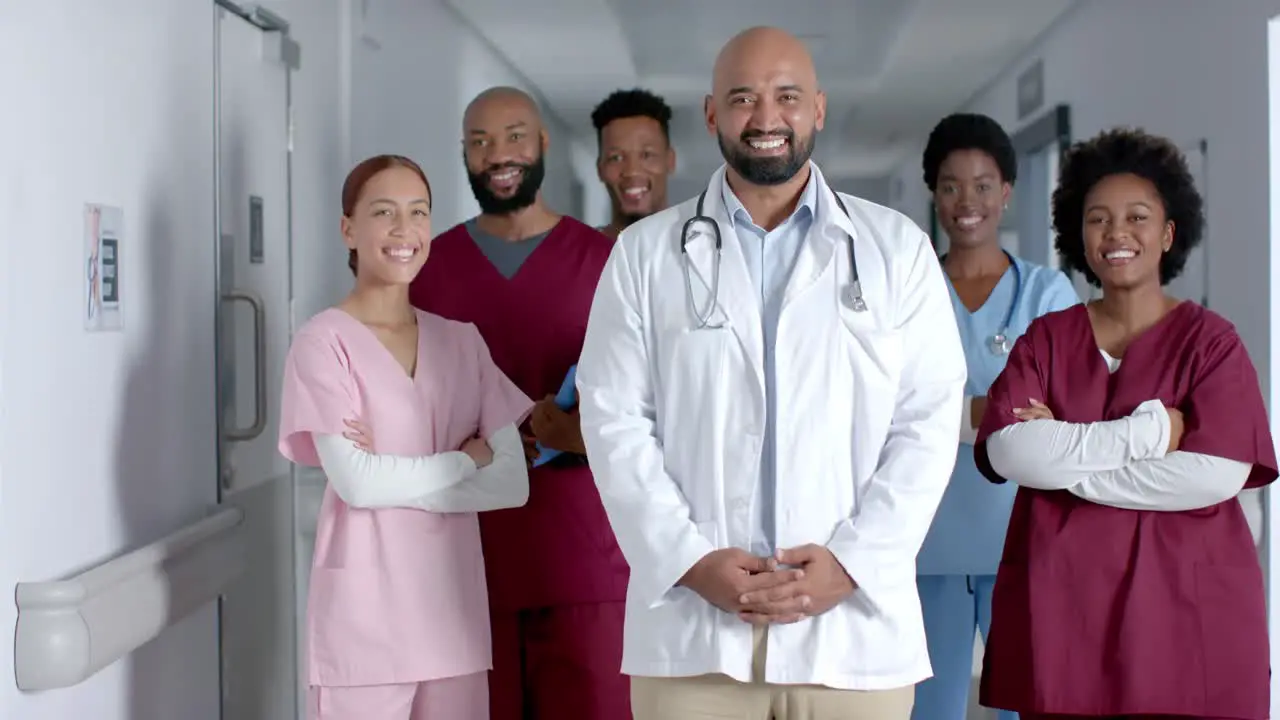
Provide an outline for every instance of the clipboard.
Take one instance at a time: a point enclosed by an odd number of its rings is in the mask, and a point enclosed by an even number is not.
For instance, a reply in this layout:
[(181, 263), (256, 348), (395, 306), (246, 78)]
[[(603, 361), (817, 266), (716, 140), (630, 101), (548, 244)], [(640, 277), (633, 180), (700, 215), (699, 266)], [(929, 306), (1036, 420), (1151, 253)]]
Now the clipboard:
[[(576, 364), (571, 366), (555, 398), (556, 405), (561, 409), (567, 411), (573, 407), (576, 402), (576, 390), (575, 386)], [(561, 455), (562, 451), (543, 447), (539, 442), (537, 447), (539, 454), (532, 464), (533, 467), (539, 467)]]

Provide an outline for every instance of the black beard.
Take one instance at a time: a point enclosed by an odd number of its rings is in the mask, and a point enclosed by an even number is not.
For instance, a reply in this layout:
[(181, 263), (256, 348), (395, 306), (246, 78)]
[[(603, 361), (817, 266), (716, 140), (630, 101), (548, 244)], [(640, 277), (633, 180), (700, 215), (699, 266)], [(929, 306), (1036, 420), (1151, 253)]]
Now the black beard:
[[(480, 173), (467, 173), (471, 188), (483, 214), (500, 216), (507, 215), (531, 206), (536, 200), (545, 175), (544, 157), (540, 156), (534, 162), (529, 164), (511, 163), (489, 167)], [(504, 168), (519, 168), (523, 172), (521, 181), (514, 194), (508, 197), (499, 197), (490, 190), (487, 184), (489, 174)]]
[(725, 160), (743, 179), (757, 186), (774, 186), (782, 184), (790, 180), (809, 162), (815, 146), (817, 133), (812, 133), (807, 139), (803, 139), (797, 144), (795, 134), (789, 131), (766, 133), (758, 131), (743, 132), (739, 142), (744, 146), (751, 138), (767, 135), (786, 137), (789, 152), (785, 156), (760, 158), (752, 156), (738, 144), (731, 145), (722, 134), (717, 133), (718, 142)]

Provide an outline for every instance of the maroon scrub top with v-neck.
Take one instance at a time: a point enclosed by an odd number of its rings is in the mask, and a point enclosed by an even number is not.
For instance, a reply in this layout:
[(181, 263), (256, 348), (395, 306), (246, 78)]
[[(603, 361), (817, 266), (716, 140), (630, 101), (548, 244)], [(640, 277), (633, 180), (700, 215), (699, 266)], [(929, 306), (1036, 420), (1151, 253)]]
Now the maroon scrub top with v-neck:
[[(1206, 508), (1181, 512), (1136, 511), (1094, 504), (1067, 492), (1019, 488), (1017, 492), (992, 599), (992, 617), (980, 690), (981, 705), (1020, 712), (1025, 717), (1055, 716), (1102, 717), (1172, 716), (1264, 720), (1269, 716), (1269, 648), (1264, 583), (1252, 536), (1240, 505), (1235, 498)], [(1185, 429), (1179, 449), (1251, 464), (1247, 487), (1267, 486), (1277, 478), (1276, 456), (1257, 375), (1235, 328), (1226, 320), (1196, 304), (1184, 301), (1128, 345), (1120, 368), (1112, 375), (1100, 353), (1084, 304), (1036, 319), (1014, 346), (1005, 369), (992, 386), (974, 452), (978, 467), (991, 482), (1006, 482), (987, 461), (986, 438), (1018, 420), (1012, 412), (1035, 398), (1047, 404), (1057, 421), (1090, 423), (1127, 417), (1140, 403), (1155, 399), (1184, 413)]]
[[(481, 251), (463, 223), (433, 239), (428, 260), (411, 287), (411, 301), (420, 309), (477, 326), (499, 368), (527, 395), (536, 400), (556, 394), (581, 351), (591, 304), (613, 242), (598, 231), (570, 217), (563, 217), (510, 278), (504, 276)], [(615, 539), (588, 467), (549, 464), (530, 470), (530, 501), (524, 507), (481, 514), (480, 521), (491, 601), (495, 609), (511, 610), (624, 600), (629, 572)]]

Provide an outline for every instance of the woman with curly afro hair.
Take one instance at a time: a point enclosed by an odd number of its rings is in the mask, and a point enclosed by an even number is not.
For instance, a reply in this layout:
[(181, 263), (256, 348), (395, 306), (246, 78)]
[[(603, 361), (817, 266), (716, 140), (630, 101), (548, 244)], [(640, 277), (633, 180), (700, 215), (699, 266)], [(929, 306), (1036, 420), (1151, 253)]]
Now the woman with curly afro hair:
[[(1028, 262), (1001, 249), (998, 229), (1017, 174), (1017, 156), (1009, 136), (995, 120), (985, 115), (962, 113), (943, 117), (930, 134), (922, 161), (925, 184), (932, 194), (940, 226), (949, 238), (949, 251), (941, 259), (966, 357), (968, 373), (958, 454), (952, 477), (917, 559), (917, 582), (934, 676), (917, 686), (913, 720), (964, 720), (969, 709), (975, 629), (988, 636), (992, 591), (1014, 497), (1013, 489), (987, 483), (974, 464), (972, 446), (985, 409), (987, 389), (1004, 367), (1011, 345), (1034, 318), (1078, 304), (1079, 297), (1063, 272)], [(1001, 720), (1016, 720), (1015, 713), (1001, 713)]]
[(1052, 204), (1057, 247), (1066, 263), (1102, 290), (1101, 299), (1035, 320), (1013, 349), (1005, 370), (992, 386), (974, 454), (979, 468), (994, 483), (1014, 482), (1018, 488), (993, 596), (992, 621), (979, 698), (984, 705), (1021, 712), (1023, 720), (1051, 718), (1222, 718), (1264, 720), (1269, 717), (1269, 653), (1263, 580), (1252, 537), (1236, 495), (1244, 488), (1265, 486), (1277, 478), (1276, 459), (1256, 372), (1232, 324), (1202, 306), (1165, 295), (1164, 285), (1177, 276), (1203, 233), (1203, 205), (1181, 153), (1167, 139), (1119, 128), (1075, 146), (1064, 160)]

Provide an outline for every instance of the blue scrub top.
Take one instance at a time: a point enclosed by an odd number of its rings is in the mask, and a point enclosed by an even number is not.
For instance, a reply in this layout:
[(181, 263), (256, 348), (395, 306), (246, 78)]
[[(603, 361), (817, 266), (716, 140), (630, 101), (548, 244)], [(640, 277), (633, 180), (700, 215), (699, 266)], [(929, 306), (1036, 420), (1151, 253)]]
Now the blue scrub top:
[[(917, 573), (924, 575), (991, 575), (995, 573), (1002, 553), (1006, 531), (1017, 486), (1013, 483), (991, 484), (977, 471), (972, 444), (959, 443), (955, 470), (917, 560)], [(1004, 322), (1014, 298), (1015, 272), (1012, 265), (1000, 279), (983, 306), (971, 313), (963, 304), (948, 280), (948, 285), (967, 361), (966, 403), (973, 396), (984, 396), (1005, 365), (1008, 356), (993, 354), (989, 342)], [(1063, 272), (1014, 258), (1014, 263), (1021, 273), (1022, 287), (1006, 334), (1012, 342), (1022, 335), (1032, 320), (1042, 315), (1074, 306), (1080, 302), (1072, 284)]]

